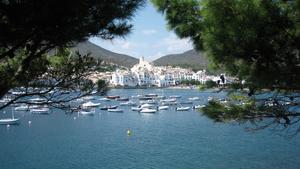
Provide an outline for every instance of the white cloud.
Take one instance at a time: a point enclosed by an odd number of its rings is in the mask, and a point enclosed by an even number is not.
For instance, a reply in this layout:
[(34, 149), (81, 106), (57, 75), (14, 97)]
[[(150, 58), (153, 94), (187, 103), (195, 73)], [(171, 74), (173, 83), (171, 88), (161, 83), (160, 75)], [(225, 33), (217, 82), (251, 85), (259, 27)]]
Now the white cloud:
[(161, 45), (165, 46), (166, 49), (168, 53), (174, 53), (183, 52), (192, 49), (192, 45), (189, 39), (180, 39), (173, 34), (170, 34), (170, 35), (162, 40)]
[(147, 30), (142, 30), (142, 33), (145, 35), (152, 35), (157, 33), (157, 30), (153, 29), (145, 29)]

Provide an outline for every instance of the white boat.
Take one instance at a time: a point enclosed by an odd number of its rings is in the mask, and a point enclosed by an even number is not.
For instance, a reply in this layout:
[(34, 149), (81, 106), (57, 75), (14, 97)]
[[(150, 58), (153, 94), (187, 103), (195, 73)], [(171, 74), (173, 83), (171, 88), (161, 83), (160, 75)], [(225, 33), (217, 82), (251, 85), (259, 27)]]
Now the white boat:
[(187, 111), (191, 108), (189, 107), (178, 107), (177, 106), (176, 111)]
[(111, 109), (115, 109), (119, 106), (115, 105), (109, 105), (111, 106), (106, 106), (100, 107), (100, 110), (106, 110)]
[(145, 95), (147, 97), (157, 97), (158, 95), (159, 94), (150, 93)]
[(95, 109), (90, 111), (85, 110), (79, 111), (79, 114), (84, 115), (90, 115), (91, 116), (95, 114)]
[(152, 104), (147, 104), (149, 103), (141, 105), (142, 110), (144, 108), (150, 108), (155, 106)]
[(45, 107), (41, 107), (43, 108), (38, 108), (30, 109), (30, 113), (31, 112), (34, 114), (49, 114), (49, 108)]
[(160, 95), (155, 98), (160, 99), (165, 99), (167, 97), (163, 96), (160, 96)]
[(131, 106), (136, 105), (136, 103), (132, 101), (129, 101), (125, 102), (121, 102), (120, 105), (123, 106)]
[(207, 100), (210, 101), (214, 99), (212, 97), (208, 97)]
[(169, 96), (169, 98), (181, 98), (181, 96), (177, 95), (173, 95)]
[(176, 102), (178, 100), (175, 98), (171, 98), (169, 99), (164, 99), (160, 101), (162, 102)]
[(198, 97), (190, 97), (192, 98), (187, 98), (191, 101), (197, 101), (201, 99)]
[(94, 98), (94, 96), (86, 96), (81, 98), (84, 100), (93, 100)]
[(144, 113), (155, 113), (156, 111), (156, 109), (144, 108), (139, 112)]
[(158, 110), (166, 110), (170, 107), (168, 106), (160, 106), (159, 105)]
[(29, 100), (33, 103), (37, 103), (46, 102), (47, 100), (43, 98), (33, 98)]
[(103, 101), (112, 101), (110, 99), (106, 98), (101, 98), (98, 100)]
[(197, 105), (192, 108), (196, 109), (200, 109), (206, 107), (206, 105)]
[(19, 95), (26, 94), (26, 92), (24, 91), (15, 91), (11, 92), (12, 94), (13, 95)]
[(0, 103), (6, 103), (12, 100), (10, 99), (12, 98), (6, 97), (4, 97), (4, 98), (0, 100)]
[(15, 124), (19, 123), (19, 120), (21, 119), (17, 118), (9, 118), (5, 119), (0, 119), (0, 125)]
[(20, 119), (19, 118), (15, 118), (14, 116), (14, 112), (12, 108), (12, 118), (0, 119), (0, 125), (6, 125), (10, 124), (8, 125), (14, 124), (18, 124)]
[(123, 112), (123, 109), (108, 109), (109, 112)]
[(17, 107), (16, 106), (14, 110), (17, 111), (28, 111), (29, 110), (29, 106), (27, 105), (21, 105)]
[(131, 110), (134, 111), (139, 111), (143, 109), (140, 107), (131, 107)]
[(91, 107), (96, 107), (100, 105), (100, 103), (94, 103), (90, 101), (85, 103), (84, 104), (83, 102), (82, 107), (86, 108)]

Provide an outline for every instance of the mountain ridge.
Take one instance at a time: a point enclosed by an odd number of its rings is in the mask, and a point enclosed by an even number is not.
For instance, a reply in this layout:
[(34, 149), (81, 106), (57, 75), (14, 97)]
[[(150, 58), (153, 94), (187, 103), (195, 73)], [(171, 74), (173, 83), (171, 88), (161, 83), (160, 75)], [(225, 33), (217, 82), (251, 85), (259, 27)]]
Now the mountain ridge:
[(206, 69), (208, 65), (208, 60), (204, 55), (202, 52), (197, 52), (196, 50), (192, 49), (190, 50), (189, 50), (179, 54), (171, 54), (163, 56), (151, 62), (155, 65), (158, 66), (178, 66), (182, 67), (187, 68), (190, 66), (190, 68), (195, 69)]
[(84, 41), (86, 42), (81, 42), (77, 44), (73, 47), (70, 50), (74, 52), (79, 51), (80, 54), (83, 55), (90, 53), (90, 56), (94, 58), (102, 60), (107, 62), (116, 64), (120, 66), (128, 67), (129, 68), (138, 63), (139, 60), (138, 59), (128, 55), (116, 53), (103, 48), (89, 41)]

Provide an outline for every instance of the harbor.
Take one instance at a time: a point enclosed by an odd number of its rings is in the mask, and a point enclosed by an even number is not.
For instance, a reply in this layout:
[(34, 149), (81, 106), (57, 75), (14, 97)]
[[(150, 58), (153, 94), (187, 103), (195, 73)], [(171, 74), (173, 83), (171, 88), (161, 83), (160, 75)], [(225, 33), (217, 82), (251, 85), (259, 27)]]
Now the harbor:
[[(298, 155), (300, 143), (298, 134), (290, 139), (274, 134), (271, 129), (249, 132), (244, 129), (248, 126), (230, 125), (219, 123), (215, 123), (201, 114), (201, 109), (193, 109), (192, 107), (198, 105), (204, 105), (211, 99), (226, 99), (226, 92), (215, 93), (207, 91), (171, 89), (113, 89), (108, 92), (108, 96), (120, 96), (120, 98), (127, 98), (131, 101), (138, 101), (140, 97), (155, 97), (164, 102), (171, 102), (192, 101), (193, 104), (171, 105), (165, 110), (158, 110), (154, 113), (142, 113), (131, 109), (138, 106), (119, 105), (125, 101), (118, 101), (117, 98), (108, 100), (101, 96), (92, 96), (83, 101), (81, 105), (90, 101), (100, 105), (85, 104), (91, 106), (92, 115), (75, 112), (71, 114), (59, 109), (50, 108), (49, 114), (35, 114), (29, 111), (14, 111), (15, 118), (20, 118), (18, 125), (0, 125), (1, 142), (0, 146), (1, 150), (0, 157), (1, 168), (42, 168), (46, 169), (89, 168), (171, 168), (196, 168), (200, 167), (217, 169), (230, 168), (243, 168), (248, 169), (255, 168), (259, 169), (268, 168), (282, 169), (281, 168), (297, 169), (300, 164)], [(5, 114), (1, 111), (0, 118), (12, 117), (8, 107)], [(124, 111), (120, 113), (110, 112), (106, 110), (115, 107)], [(186, 111), (176, 111), (176, 107), (191, 107)], [(105, 105), (107, 109), (101, 110)]]

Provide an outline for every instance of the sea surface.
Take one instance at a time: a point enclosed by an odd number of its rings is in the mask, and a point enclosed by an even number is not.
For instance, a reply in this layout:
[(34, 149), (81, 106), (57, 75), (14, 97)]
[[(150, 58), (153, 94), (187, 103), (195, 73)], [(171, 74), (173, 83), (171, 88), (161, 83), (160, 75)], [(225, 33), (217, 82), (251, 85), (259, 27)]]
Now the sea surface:
[[(246, 132), (245, 126), (216, 123), (194, 110), (179, 112), (173, 108), (153, 114), (145, 114), (131, 111), (129, 107), (123, 106), (124, 113), (113, 113), (96, 109), (95, 116), (84, 116), (76, 114), (67, 114), (61, 110), (53, 109), (51, 115), (38, 115), (27, 112), (19, 112), (14, 115), (21, 118), (20, 124), (15, 126), (0, 126), (0, 169), (300, 169), (300, 136), (286, 137), (279, 135), (268, 129), (252, 132)], [(201, 92), (197, 90), (163, 89), (116, 89), (109, 91), (109, 95), (133, 96), (154, 93), (167, 96), (174, 95), (181, 95), (183, 100), (196, 96), (202, 99), (194, 104), (206, 103), (209, 96), (224, 98), (226, 93)], [(5, 114), (0, 111), (0, 118), (11, 116), (7, 109)], [(116, 105), (117, 101), (110, 102), (100, 102), (104, 105)], [(131, 136), (127, 135), (127, 129), (131, 129)]]

